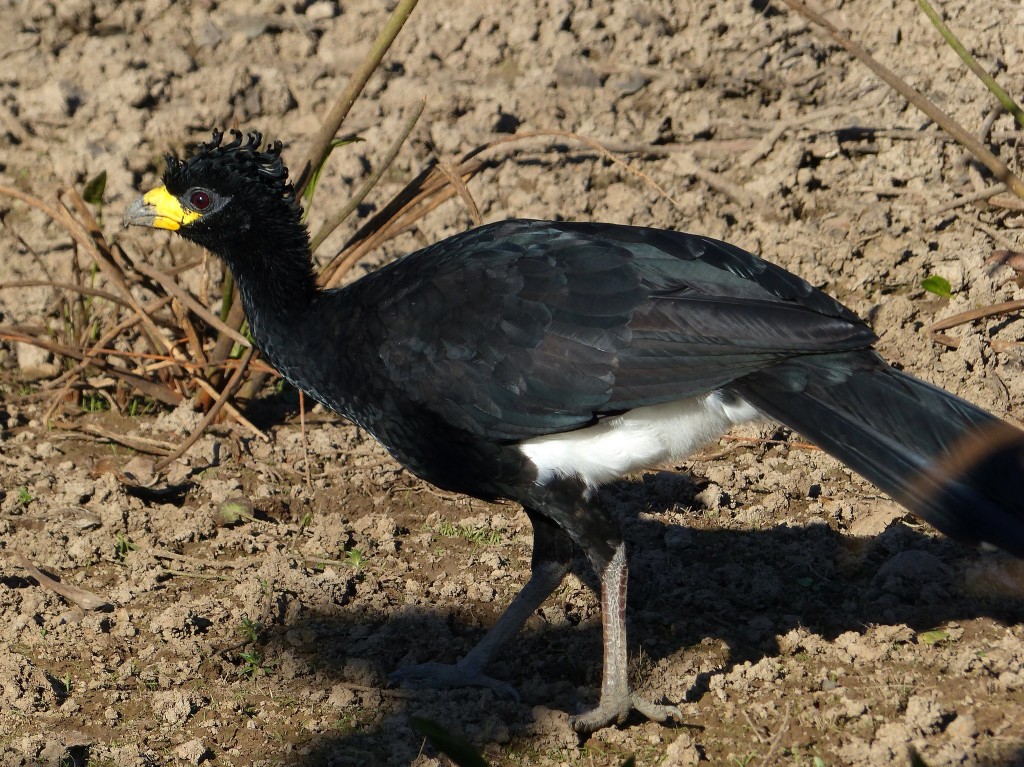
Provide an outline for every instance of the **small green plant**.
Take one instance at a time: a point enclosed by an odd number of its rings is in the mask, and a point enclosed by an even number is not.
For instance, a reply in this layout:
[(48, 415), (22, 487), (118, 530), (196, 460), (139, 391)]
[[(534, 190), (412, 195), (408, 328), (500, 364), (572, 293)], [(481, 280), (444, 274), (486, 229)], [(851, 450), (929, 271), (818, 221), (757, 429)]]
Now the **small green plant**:
[(131, 417), (150, 415), (156, 412), (157, 408), (156, 402), (147, 397), (133, 397), (128, 404), (127, 414)]
[(124, 561), (129, 553), (138, 549), (138, 546), (134, 543), (122, 533), (118, 532), (115, 541), (115, 556), (118, 561)]
[(433, 532), (443, 537), (456, 538), (461, 538), (475, 544), (498, 545), (501, 541), (505, 529), (497, 529), (482, 525), (473, 526), (464, 524), (458, 525), (445, 520), (438, 525)]
[(357, 548), (353, 548), (345, 553), (345, 562), (356, 571), (360, 571), (365, 561), (365, 556), (361, 550)]
[(262, 623), (258, 621), (254, 621), (243, 615), (240, 626), (240, 631), (249, 643), (258, 643), (260, 634), (263, 632), (264, 627)]
[(950, 641), (950, 635), (946, 630), (936, 629), (922, 632), (918, 634), (918, 638), (923, 644), (930, 645), (938, 645)]
[(97, 208), (97, 221), (102, 227), (103, 215), (103, 200), (107, 179), (107, 172), (103, 170), (87, 182), (84, 187), (82, 193), (82, 198), (88, 203), (95, 205)]
[(233, 497), (221, 502), (215, 511), (215, 523), (219, 526), (230, 527), (244, 520), (249, 521), (256, 521), (253, 504), (243, 497)]
[(86, 393), (82, 395), (81, 404), (81, 409), (85, 412), (91, 413), (108, 411), (110, 406), (106, 399), (97, 394)]
[(60, 681), (63, 686), (65, 696), (70, 696), (72, 690), (73, 684), (71, 678), (70, 672), (66, 672), (64, 676)]
[(320, 162), (314, 168), (302, 196), (305, 203), (304, 207), (303, 220), (305, 222), (311, 208), (316, 189), (322, 172), (325, 167), (332, 152), (336, 148), (364, 140), (357, 136), (351, 137), (335, 138), (330, 141), (327, 151)]
[(921, 282), (921, 287), (927, 291), (942, 297), (947, 298), (951, 297), (952, 290), (949, 281), (938, 275), (930, 275)]
[(18, 501), (21, 505), (26, 506), (32, 502), (33, 497), (26, 487), (20, 487), (18, 490)]
[(243, 662), (243, 666), (239, 671), (239, 675), (251, 680), (258, 675), (266, 675), (272, 668), (274, 664), (267, 664), (262, 653), (256, 650), (251, 650), (238, 653), (238, 658)]

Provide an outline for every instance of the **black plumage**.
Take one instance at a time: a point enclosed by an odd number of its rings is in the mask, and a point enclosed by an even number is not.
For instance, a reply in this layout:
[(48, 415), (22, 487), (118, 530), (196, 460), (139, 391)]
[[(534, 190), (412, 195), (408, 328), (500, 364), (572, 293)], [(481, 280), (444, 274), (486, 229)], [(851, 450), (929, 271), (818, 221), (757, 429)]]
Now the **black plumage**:
[(946, 533), (969, 542), (987, 541), (1024, 556), (1024, 507), (1019, 484), (1024, 434), (971, 404), (888, 366), (871, 348), (876, 336), (854, 313), (794, 275), (725, 242), (669, 231), (601, 224), (505, 221), (466, 232), (393, 262), (347, 287), (328, 291), (317, 289), (306, 233), (277, 148), (260, 149), (259, 134), (224, 144), (218, 136), (184, 163), (170, 157), (163, 185), (130, 206), (124, 222), (174, 230), (220, 256), (235, 275), (256, 343), (289, 381), (374, 434), (409, 471), (440, 487), (485, 499), (507, 498), (522, 504), (535, 528), (532, 579), (479, 646), (453, 667), (430, 664), (397, 674), (411, 684), (481, 684), (510, 689), (482, 673), (489, 660), (560, 582), (578, 546), (601, 578), (605, 655), (600, 703), (572, 721), (582, 732), (622, 721), (633, 707), (658, 720), (678, 714), (677, 708), (646, 703), (631, 692), (626, 678), (625, 609), (626, 564), (621, 533), (600, 502), (597, 486), (627, 471), (674, 457), (761, 413), (798, 430)]

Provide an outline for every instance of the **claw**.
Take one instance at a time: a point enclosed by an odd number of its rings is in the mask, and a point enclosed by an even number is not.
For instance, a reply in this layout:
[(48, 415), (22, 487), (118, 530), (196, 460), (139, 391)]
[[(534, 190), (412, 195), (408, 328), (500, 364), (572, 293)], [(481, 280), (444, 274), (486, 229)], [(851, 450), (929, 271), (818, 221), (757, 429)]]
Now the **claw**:
[(508, 683), (495, 679), (475, 670), (466, 668), (458, 664), (427, 663), (400, 669), (389, 675), (389, 684), (393, 686), (397, 685), (414, 689), (444, 689), (473, 686), (491, 689), (499, 695), (519, 703), (520, 697), (516, 689)]
[(640, 697), (635, 693), (628, 693), (622, 697), (611, 700), (603, 700), (592, 710), (570, 717), (570, 724), (577, 733), (588, 734), (608, 726), (624, 724), (633, 709), (650, 720), (662, 723), (672, 720), (683, 722), (683, 712), (675, 705), (656, 704)]

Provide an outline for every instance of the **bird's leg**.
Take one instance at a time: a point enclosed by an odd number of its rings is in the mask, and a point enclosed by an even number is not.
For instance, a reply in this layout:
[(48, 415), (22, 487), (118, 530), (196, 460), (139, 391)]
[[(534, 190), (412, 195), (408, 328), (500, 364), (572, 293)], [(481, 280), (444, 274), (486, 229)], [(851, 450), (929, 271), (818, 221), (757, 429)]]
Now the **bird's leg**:
[(447, 688), (469, 686), (481, 686), (493, 689), (499, 693), (518, 700), (518, 694), (512, 686), (483, 674), (484, 670), (495, 656), (562, 581), (573, 555), (573, 544), (568, 535), (548, 519), (531, 510), (525, 509), (533, 525), (534, 537), (530, 579), (482, 640), (463, 658), (455, 664), (428, 663), (401, 669), (391, 675), (390, 682), (412, 687)]
[(628, 677), (626, 625), (627, 561), (624, 543), (618, 528), (596, 497), (585, 495), (581, 501), (582, 511), (589, 523), (584, 534), (585, 540), (578, 541), (583, 547), (600, 579), (603, 635), (603, 664), (601, 694), (597, 707), (571, 718), (570, 723), (577, 732), (589, 733), (609, 725), (623, 723), (633, 708), (651, 720), (662, 722), (672, 718), (681, 719), (682, 714), (676, 706), (655, 704), (640, 697), (630, 689)]

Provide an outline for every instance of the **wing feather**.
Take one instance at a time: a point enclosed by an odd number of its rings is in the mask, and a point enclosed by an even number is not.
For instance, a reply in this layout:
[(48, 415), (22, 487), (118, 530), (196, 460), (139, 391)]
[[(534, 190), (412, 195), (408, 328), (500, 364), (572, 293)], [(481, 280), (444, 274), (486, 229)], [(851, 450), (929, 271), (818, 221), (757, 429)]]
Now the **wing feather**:
[(361, 332), (371, 334), (391, 383), (408, 401), (471, 433), (491, 439), (511, 441), (586, 426), (605, 414), (701, 394), (794, 355), (869, 347), (875, 335), (845, 307), (797, 277), (732, 245), (693, 235), (614, 225), (512, 221), (482, 227), (401, 259), (351, 286), (366, 311)]

